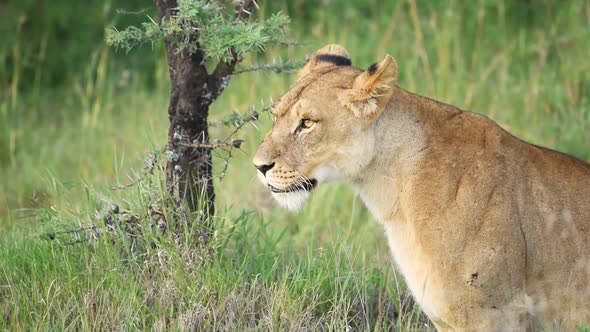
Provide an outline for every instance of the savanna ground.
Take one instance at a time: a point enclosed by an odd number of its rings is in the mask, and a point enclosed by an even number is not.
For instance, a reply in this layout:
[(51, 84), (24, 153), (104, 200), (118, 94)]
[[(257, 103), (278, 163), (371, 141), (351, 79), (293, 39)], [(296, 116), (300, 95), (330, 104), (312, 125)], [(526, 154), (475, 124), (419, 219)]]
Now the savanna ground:
[[(401, 330), (433, 329), (405, 290), (403, 279), (393, 269), (383, 232), (349, 188), (340, 184), (321, 187), (302, 212), (293, 215), (278, 209), (256, 179), (250, 158), (273, 120), (266, 116), (238, 133), (246, 142), (231, 160), (226, 176), (216, 183), (218, 213), (214, 237), (206, 249), (193, 249), (185, 244), (198, 236), (189, 226), (183, 239), (160, 233), (152, 224), (158, 221), (145, 213), (148, 205), (165, 215), (176, 213), (159, 204), (165, 200), (158, 162), (150, 176), (145, 176), (145, 161), (166, 142), (168, 75), (161, 45), (127, 54), (107, 48), (102, 40), (105, 25), (131, 23), (153, 13), (150, 2), (131, 0), (123, 2), (108, 1), (86, 4), (61, 0), (52, 5), (17, 0), (0, 5), (1, 34), (0, 57), (0, 328), (7, 330)], [(399, 84), (408, 90), (487, 115), (526, 141), (558, 149), (590, 161), (590, 2), (580, 0), (563, 2), (490, 0), (472, 1), (294, 1), (285, 2), (263, 1), (259, 15), (266, 16), (280, 8), (293, 19), (288, 36), (301, 44), (269, 51), (265, 56), (246, 59), (242, 67), (269, 62), (274, 58), (301, 60), (323, 44), (337, 42), (349, 48), (355, 65), (365, 68), (390, 52), (400, 64)], [(296, 75), (256, 72), (237, 75), (211, 110), (212, 138), (221, 138), (234, 128), (218, 124), (230, 114), (282, 95)], [(123, 225), (107, 233), (103, 214), (117, 203), (120, 223), (136, 223), (141, 236), (125, 233)], [(97, 227), (77, 233), (50, 233), (93, 226)], [(139, 14), (117, 15), (116, 9), (139, 10)], [(215, 159), (217, 175), (223, 167), (223, 159)], [(138, 214), (137, 221), (126, 212)]]

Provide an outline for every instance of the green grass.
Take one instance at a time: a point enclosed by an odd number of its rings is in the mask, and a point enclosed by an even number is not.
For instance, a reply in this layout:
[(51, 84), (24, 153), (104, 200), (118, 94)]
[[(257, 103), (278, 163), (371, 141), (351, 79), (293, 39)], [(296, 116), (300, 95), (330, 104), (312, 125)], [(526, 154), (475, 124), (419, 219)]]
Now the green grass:
[[(138, 66), (123, 72), (110, 51), (100, 44), (88, 63), (86, 72), (75, 77), (71, 86), (0, 99), (0, 323), (0, 327), (9, 330), (205, 329), (228, 330), (347, 330), (347, 326), (355, 330), (424, 330), (426, 321), (405, 290), (401, 276), (395, 275), (382, 230), (347, 186), (333, 185), (321, 187), (302, 212), (293, 215), (278, 209), (256, 179), (250, 158), (272, 122), (266, 117), (239, 132), (246, 141), (231, 162), (226, 178), (216, 183), (218, 212), (217, 231), (207, 251), (190, 250), (181, 243), (197, 235), (192, 230), (181, 242), (153, 230), (150, 218), (142, 215), (140, 244), (119, 229), (94, 240), (70, 245), (76, 234), (65, 234), (49, 242), (42, 235), (55, 230), (71, 229), (96, 223), (103, 234), (105, 227), (94, 215), (115, 201), (124, 209), (140, 213), (162, 197), (160, 173), (124, 190), (111, 190), (113, 185), (127, 184), (138, 178), (147, 155), (165, 142), (168, 83), (165, 63), (159, 60), (154, 73), (146, 73)], [(533, 8), (501, 0), (464, 3), (460, 2), (377, 2), (373, 4), (334, 1), (319, 10), (308, 9), (303, 1), (292, 1), (288, 13), (293, 16), (292, 36), (306, 44), (268, 53), (268, 59), (249, 59), (249, 64), (261, 63), (276, 56), (298, 60), (330, 41), (347, 46), (356, 66), (367, 67), (389, 53), (399, 61), (399, 84), (412, 91), (487, 115), (527, 141), (555, 148), (590, 161), (590, 29), (590, 4), (580, 0), (556, 5), (546, 2)], [(254, 73), (234, 77), (225, 93), (214, 105), (210, 116), (216, 121), (236, 110), (243, 111), (285, 91), (295, 76)], [(211, 136), (223, 138), (231, 128), (212, 127)], [(147, 89), (144, 77), (155, 76), (156, 86)], [(517, 14), (534, 9), (533, 19), (524, 19)], [(216, 160), (216, 170), (220, 170), (221, 160)]]

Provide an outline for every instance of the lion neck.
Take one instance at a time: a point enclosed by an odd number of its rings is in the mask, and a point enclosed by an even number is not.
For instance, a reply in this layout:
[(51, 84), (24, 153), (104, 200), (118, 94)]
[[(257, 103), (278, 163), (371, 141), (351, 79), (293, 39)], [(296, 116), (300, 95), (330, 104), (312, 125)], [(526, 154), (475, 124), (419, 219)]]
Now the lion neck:
[(381, 115), (372, 125), (369, 129), (369, 134), (374, 136), (375, 146), (373, 159), (359, 174), (352, 182), (355, 188), (373, 215), (381, 222), (389, 221), (403, 216), (402, 208), (399, 203), (400, 193), (409, 188), (404, 188), (415, 173), (420, 161), (429, 149), (430, 142), (434, 139), (433, 135), (441, 135), (439, 128), (441, 123), (451, 113), (460, 111), (452, 106), (443, 104), (430, 99), (410, 93), (396, 86), (396, 91)]

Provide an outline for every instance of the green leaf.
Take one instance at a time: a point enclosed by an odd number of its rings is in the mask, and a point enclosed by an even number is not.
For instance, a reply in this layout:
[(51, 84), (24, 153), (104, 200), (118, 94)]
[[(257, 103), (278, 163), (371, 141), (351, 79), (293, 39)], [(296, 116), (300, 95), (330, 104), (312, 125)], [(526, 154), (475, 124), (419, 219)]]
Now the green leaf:
[(264, 52), (267, 47), (282, 43), (285, 38), (284, 29), (290, 22), (289, 18), (281, 13), (277, 13), (265, 20), (260, 20), (251, 22), (234, 17), (228, 18), (224, 16), (222, 7), (216, 2), (197, 0), (179, 0), (178, 5), (178, 11), (171, 17), (162, 19), (159, 24), (148, 17), (149, 21), (142, 23), (139, 27), (131, 26), (121, 31), (113, 27), (106, 30), (105, 39), (108, 45), (129, 51), (146, 43), (151, 43), (169, 37), (179, 51), (195, 52), (200, 48), (203, 52), (206, 60), (230, 61), (232, 57), (232, 48), (239, 57), (251, 52)]

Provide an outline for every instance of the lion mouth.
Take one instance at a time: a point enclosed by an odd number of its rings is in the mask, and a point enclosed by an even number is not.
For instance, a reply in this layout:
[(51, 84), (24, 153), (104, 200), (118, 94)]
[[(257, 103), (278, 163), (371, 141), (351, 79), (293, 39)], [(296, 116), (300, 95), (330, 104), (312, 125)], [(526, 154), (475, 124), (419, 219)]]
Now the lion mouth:
[(280, 189), (272, 186), (273, 185), (269, 185), (271, 189), (271, 192), (276, 193), (288, 193), (300, 191), (310, 191), (314, 189), (317, 184), (317, 180), (313, 179), (311, 179), (291, 186), (284, 189)]

